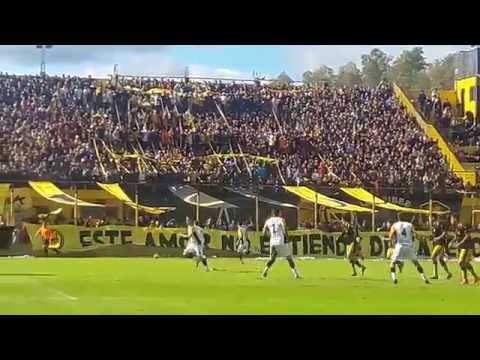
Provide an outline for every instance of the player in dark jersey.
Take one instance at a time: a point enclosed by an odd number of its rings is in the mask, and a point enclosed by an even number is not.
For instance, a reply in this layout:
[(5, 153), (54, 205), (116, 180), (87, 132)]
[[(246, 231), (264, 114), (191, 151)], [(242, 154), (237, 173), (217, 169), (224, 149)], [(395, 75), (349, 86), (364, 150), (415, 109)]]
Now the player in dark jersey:
[(461, 284), (469, 284), (467, 270), (473, 275), (474, 279), (474, 283), (480, 282), (480, 279), (475, 272), (471, 263), (473, 256), (474, 244), (473, 240), (467, 230), (463, 225), (464, 224), (458, 223), (455, 235), (455, 241), (458, 251), (458, 262), (462, 273), (462, 277)]
[(351, 265), (353, 271), (352, 276), (357, 276), (356, 266), (361, 270), (362, 277), (366, 269), (365, 265), (360, 262), (364, 259), (362, 252), (361, 243), (360, 244), (361, 239), (358, 231), (358, 227), (347, 222), (345, 222), (343, 231), (341, 237), (346, 246), (347, 259)]
[(440, 264), (447, 274), (447, 279), (451, 279), (452, 275), (448, 268), (447, 263), (445, 260), (448, 244), (447, 233), (446, 229), (444, 225), (437, 220), (433, 225), (432, 233), (433, 237), (432, 240), (433, 244), (433, 248), (431, 256), (432, 261), (433, 265), (433, 275), (430, 279), (438, 279), (438, 262)]

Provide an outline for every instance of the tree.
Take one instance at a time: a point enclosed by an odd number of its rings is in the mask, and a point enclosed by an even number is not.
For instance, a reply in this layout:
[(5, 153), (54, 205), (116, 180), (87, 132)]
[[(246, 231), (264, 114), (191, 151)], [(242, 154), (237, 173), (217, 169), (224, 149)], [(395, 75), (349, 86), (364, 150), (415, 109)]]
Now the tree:
[(276, 82), (283, 85), (288, 85), (292, 83), (293, 83), (293, 79), (291, 79), (289, 75), (284, 71), (277, 77)]
[(340, 86), (344, 86), (351, 87), (362, 84), (362, 76), (360, 71), (357, 67), (355, 63), (349, 62), (344, 65), (339, 67), (339, 70), (336, 83)]
[(391, 68), (390, 79), (406, 89), (411, 89), (418, 85), (418, 81), (420, 76), (427, 68), (429, 64), (427, 62), (422, 47), (415, 47), (410, 50), (404, 50), (395, 60)]
[(313, 71), (307, 71), (302, 75), (303, 81), (306, 85), (319, 86), (325, 83), (331, 84), (335, 82), (335, 75), (333, 69), (325, 65), (321, 65), (320, 67)]
[(361, 59), (362, 67), (362, 74), (364, 82), (369, 86), (373, 87), (377, 86), (380, 81), (387, 76), (392, 58), (378, 48), (374, 48), (368, 55), (362, 55)]
[(455, 70), (455, 54), (450, 54), (442, 59), (434, 61), (434, 63), (429, 67), (428, 72), (429, 76), (431, 80), (431, 86), (435, 88), (443, 89), (448, 90), (454, 88)]

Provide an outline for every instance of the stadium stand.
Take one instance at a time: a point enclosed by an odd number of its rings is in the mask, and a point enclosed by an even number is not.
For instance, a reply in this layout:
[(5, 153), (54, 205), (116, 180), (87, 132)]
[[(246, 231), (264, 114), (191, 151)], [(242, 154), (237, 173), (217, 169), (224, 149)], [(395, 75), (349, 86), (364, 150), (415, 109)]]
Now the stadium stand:
[(116, 87), (99, 83), (92, 78), (0, 75), (0, 125), (1, 131), (0, 174), (5, 180), (18, 178), (60, 180), (84, 180), (104, 182), (173, 179), (197, 183), (236, 185), (254, 182), (271, 185), (292, 185), (307, 184), (357, 186), (423, 187), (463, 189), (462, 181), (448, 169), (448, 165), (434, 141), (428, 138), (412, 117), (396, 99), (391, 86), (383, 82), (376, 88), (338, 88), (277, 85), (279, 84), (201, 82), (138, 78), (131, 80), (121, 80)]

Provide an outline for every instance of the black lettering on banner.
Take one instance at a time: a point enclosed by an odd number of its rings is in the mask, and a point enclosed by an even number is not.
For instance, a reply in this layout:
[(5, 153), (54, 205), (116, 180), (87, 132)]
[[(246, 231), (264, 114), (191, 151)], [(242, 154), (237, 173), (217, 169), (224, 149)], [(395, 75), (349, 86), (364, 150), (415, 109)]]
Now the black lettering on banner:
[(172, 248), (176, 248), (177, 246), (177, 237), (176, 233), (172, 233), (169, 240), (168, 241), (163, 233), (160, 233), (159, 236), (159, 241), (160, 247)]
[[(210, 234), (204, 233), (205, 244), (208, 245), (209, 245), (211, 241), (211, 237)], [(184, 246), (182, 241), (182, 244), (179, 246), (183, 248)]]
[(321, 242), (321, 234), (312, 234), (309, 236), (309, 240), (310, 254), (321, 254), (322, 245)]
[(328, 255), (330, 250), (332, 255), (335, 255), (335, 248), (334, 237), (331, 235), (324, 235), (326, 234), (322, 235), (322, 244), (323, 250), (322, 254), (324, 255)]
[(266, 236), (261, 236), (260, 239), (260, 253), (263, 255), (268, 254), (270, 253), (270, 249), (269, 238), (265, 237)]
[(145, 242), (145, 246), (150, 247), (156, 247), (155, 241), (153, 236), (151, 232), (148, 232), (146, 236)]
[(233, 251), (235, 250), (234, 245), (235, 240), (234, 236), (230, 235), (223, 235), (221, 236), (222, 250), (229, 250)]
[(110, 244), (114, 244), (115, 242), (115, 238), (119, 236), (119, 231), (115, 230), (106, 230), (104, 234), (109, 237), (110, 241), (109, 239)]
[(132, 235), (132, 232), (129, 230), (123, 230), (120, 232), (120, 236), (122, 245), (126, 244), (130, 244), (133, 242), (130, 240), (126, 241), (128, 240), (125, 238), (133, 236)]
[(104, 240), (103, 242), (101, 239), (103, 235), (103, 231), (99, 230), (95, 231), (94, 231), (92, 236), (93, 240), (97, 243), (104, 244)]
[(425, 256), (430, 257), (431, 253), (427, 241), (425, 237), (421, 236), (418, 241), (418, 248), (417, 255), (420, 256)]
[(298, 251), (297, 242), (301, 241), (301, 236), (295, 235), (291, 236), (289, 236), (289, 241), (292, 245), (292, 251), (293, 255), (298, 255)]
[(370, 256), (380, 256), (382, 253), (383, 248), (382, 245), (382, 241), (380, 237), (376, 235), (371, 235), (369, 240), (370, 244)]
[(387, 253), (389, 245), (389, 240), (383, 240), (383, 253), (385, 258), (387, 257)]
[(79, 233), (80, 242), (83, 248), (84, 247), (91, 246), (92, 244), (93, 243), (89, 240), (88, 239), (90, 236), (91, 232), (89, 231), (80, 230)]
[(308, 235), (304, 235), (302, 236), (303, 240), (303, 255), (305, 255), (309, 254), (309, 246), (308, 248), (309, 243), (309, 239)]
[(346, 245), (344, 241), (345, 240), (342, 240), (340, 236), (336, 238), (335, 247), (336, 255), (339, 256), (345, 256), (346, 254)]

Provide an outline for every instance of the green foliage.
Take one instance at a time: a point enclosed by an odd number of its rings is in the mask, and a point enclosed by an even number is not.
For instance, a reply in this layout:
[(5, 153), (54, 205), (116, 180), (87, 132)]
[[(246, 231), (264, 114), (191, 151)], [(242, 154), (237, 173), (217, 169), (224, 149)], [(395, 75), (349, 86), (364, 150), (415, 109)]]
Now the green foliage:
[(362, 55), (361, 59), (362, 67), (362, 71), (363, 79), (365, 84), (371, 87), (376, 87), (380, 82), (383, 78), (387, 77), (390, 67), (391, 57), (381, 50), (375, 47), (370, 53), (371, 54)]
[[(419, 47), (415, 47), (410, 50), (405, 50), (395, 59), (391, 68), (390, 79), (402, 87), (408, 89), (414, 88), (418, 84), (419, 76), (428, 68), (428, 64), (424, 55), (423, 48)], [(424, 75), (422, 79), (426, 79)]]
[(454, 54), (450, 54), (442, 59), (437, 60), (429, 67), (428, 72), (431, 82), (432, 87), (441, 89), (450, 90), (454, 89), (455, 67), (455, 58)]
[(336, 84), (340, 86), (344, 86), (351, 87), (362, 84), (362, 76), (361, 72), (357, 67), (355, 63), (349, 62), (339, 68), (339, 72), (337, 78)]
[(320, 86), (326, 83), (329, 84), (333, 84), (335, 81), (335, 75), (333, 69), (322, 64), (320, 67), (313, 71), (307, 71), (302, 75), (303, 81), (305, 84), (313, 86)]

